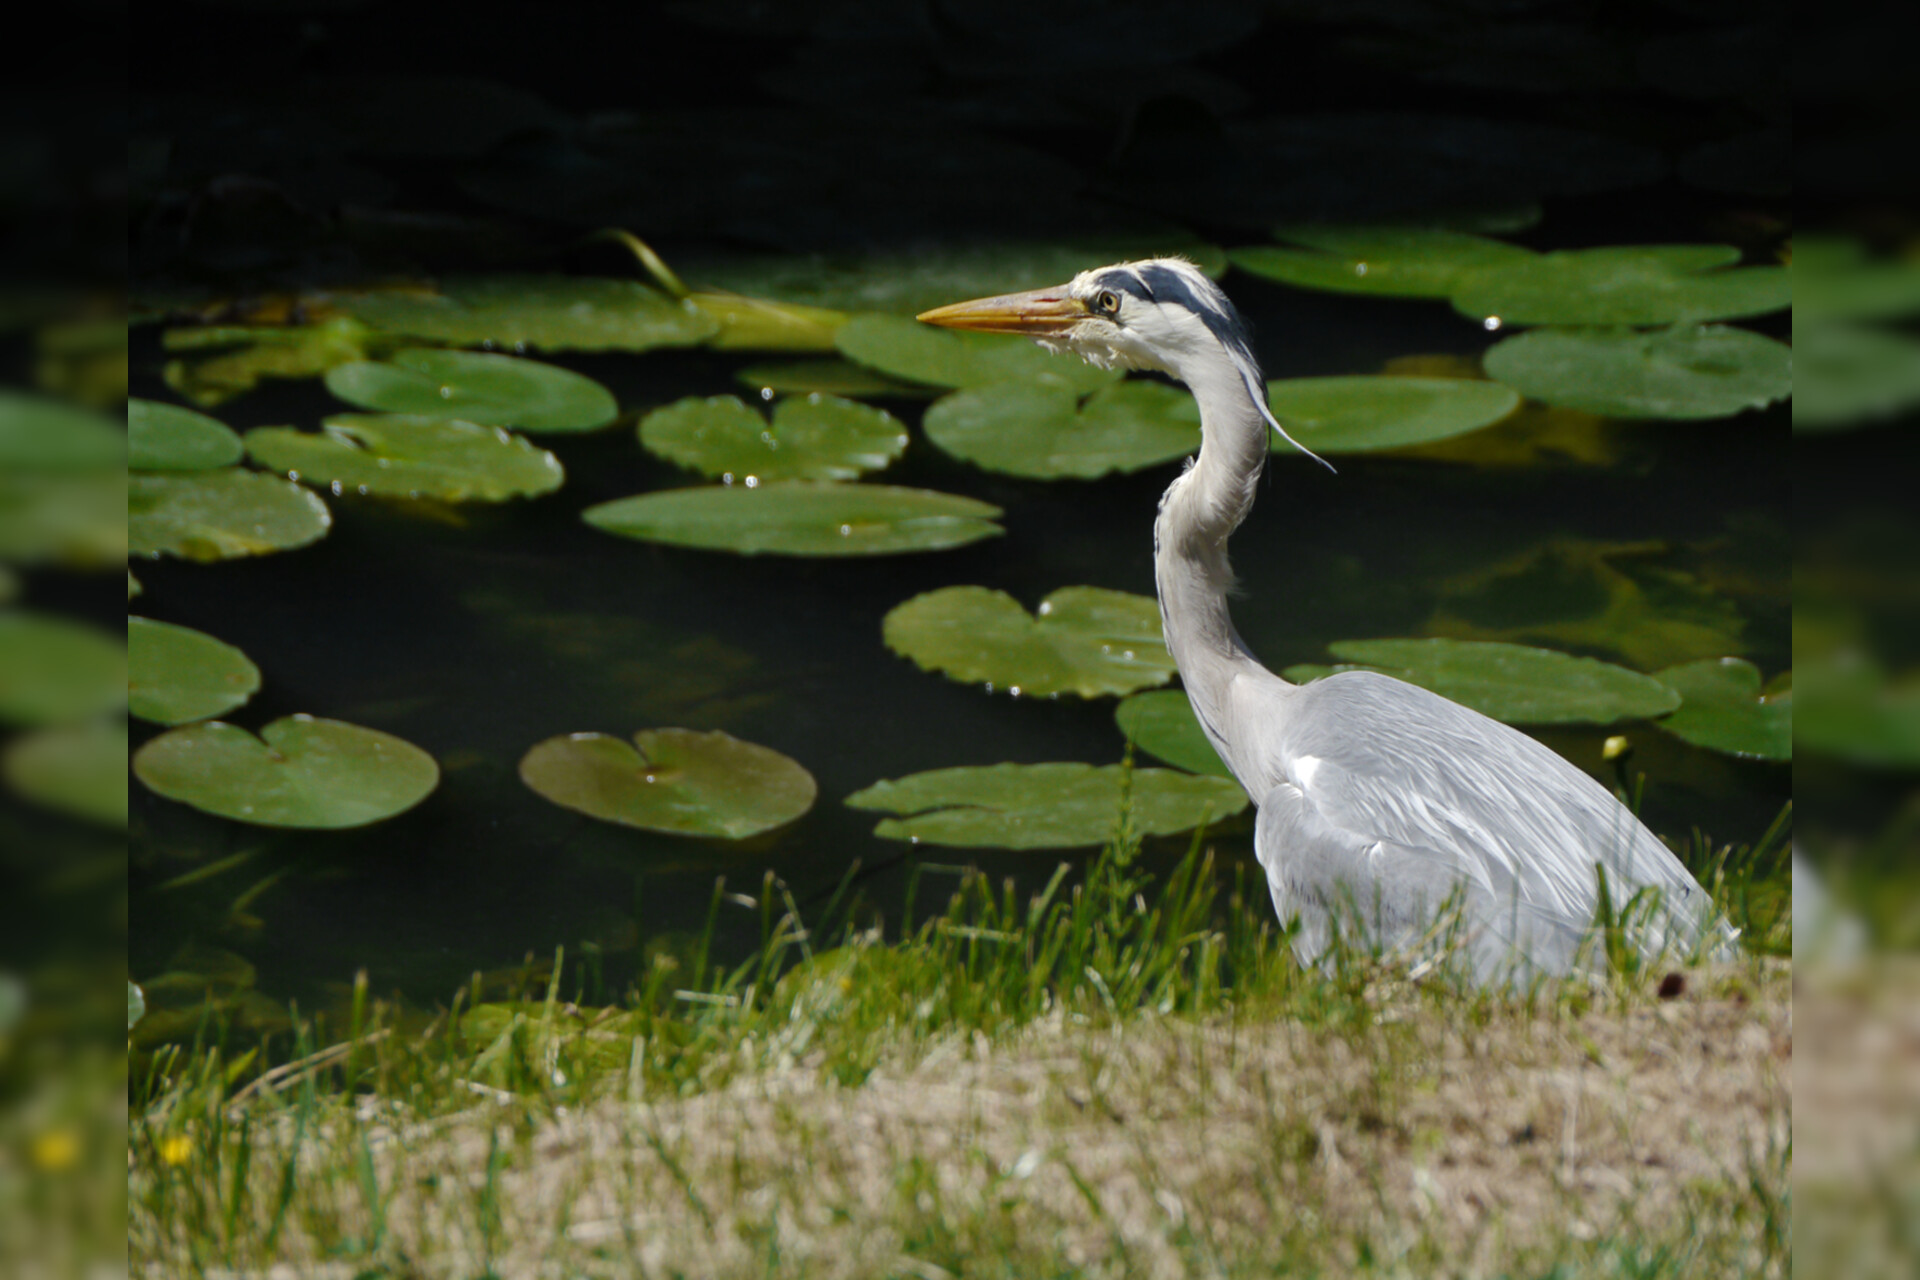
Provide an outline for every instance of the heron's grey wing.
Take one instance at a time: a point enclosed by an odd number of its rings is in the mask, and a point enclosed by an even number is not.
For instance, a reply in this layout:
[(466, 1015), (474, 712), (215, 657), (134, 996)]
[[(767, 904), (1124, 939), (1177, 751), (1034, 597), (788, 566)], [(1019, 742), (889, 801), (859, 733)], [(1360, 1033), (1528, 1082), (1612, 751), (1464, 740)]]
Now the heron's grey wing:
[(1494, 887), (1482, 862), (1457, 852), (1401, 843), (1341, 825), (1322, 812), (1312, 796), (1285, 782), (1260, 798), (1255, 851), (1267, 875), (1276, 911), (1283, 922), (1298, 917), (1295, 949), (1304, 964), (1321, 959), (1337, 935), (1369, 949), (1423, 956), (1462, 954), (1478, 979), (1568, 972), (1577, 962), (1588, 921), (1541, 908)]

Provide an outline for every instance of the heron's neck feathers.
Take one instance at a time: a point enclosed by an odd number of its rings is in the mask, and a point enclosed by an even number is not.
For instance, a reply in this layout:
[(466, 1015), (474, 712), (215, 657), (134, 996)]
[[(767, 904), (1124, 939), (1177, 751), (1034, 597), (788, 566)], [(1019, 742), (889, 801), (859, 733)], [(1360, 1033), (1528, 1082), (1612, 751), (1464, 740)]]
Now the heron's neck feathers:
[(1268, 450), (1267, 424), (1238, 370), (1223, 360), (1176, 371), (1193, 391), (1201, 412), (1202, 444), (1198, 457), (1164, 494), (1155, 528), (1157, 586), (1166, 638), (1191, 694), (1204, 701), (1217, 698), (1233, 675), (1258, 666), (1232, 625), (1226, 602), (1234, 581), (1227, 554), (1227, 540), (1249, 512)]

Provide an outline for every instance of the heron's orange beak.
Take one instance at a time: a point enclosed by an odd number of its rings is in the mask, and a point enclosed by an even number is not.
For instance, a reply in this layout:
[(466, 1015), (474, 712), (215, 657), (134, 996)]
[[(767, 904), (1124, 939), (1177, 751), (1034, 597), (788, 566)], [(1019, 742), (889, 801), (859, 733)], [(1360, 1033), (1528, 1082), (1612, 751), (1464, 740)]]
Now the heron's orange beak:
[(1063, 334), (1090, 314), (1085, 306), (1068, 294), (1064, 286), (956, 303), (930, 310), (916, 316), (920, 322), (954, 329), (1045, 337)]

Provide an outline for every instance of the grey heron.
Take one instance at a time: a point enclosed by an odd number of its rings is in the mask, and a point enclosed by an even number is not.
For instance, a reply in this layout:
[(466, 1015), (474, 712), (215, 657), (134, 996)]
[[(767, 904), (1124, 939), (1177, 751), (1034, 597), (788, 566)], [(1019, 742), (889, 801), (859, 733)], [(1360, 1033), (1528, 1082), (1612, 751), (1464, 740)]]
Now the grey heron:
[(1088, 270), (1062, 286), (958, 303), (922, 313), (920, 321), (953, 329), (1022, 334), (1100, 365), (1157, 370), (1187, 384), (1201, 411), (1201, 447), (1162, 498), (1154, 530), (1156, 586), (1165, 635), (1198, 722), (1215, 749), (1258, 806), (1255, 847), (1281, 921), (1299, 918), (1293, 946), (1305, 964), (1322, 960), (1337, 937), (1390, 951), (1433, 950), (1439, 929), (1479, 979), (1569, 972), (1595, 958), (1587, 940), (1605, 891), (1616, 908), (1639, 895), (1632, 944), (1646, 957), (1728, 951), (1734, 937), (1686, 867), (1608, 789), (1534, 738), (1420, 687), (1376, 672), (1350, 671), (1295, 685), (1263, 667), (1236, 631), (1228, 610), (1228, 538), (1248, 514), (1269, 452), (1270, 428), (1296, 445), (1270, 411), (1246, 323), (1216, 284), (1186, 260), (1154, 259)]

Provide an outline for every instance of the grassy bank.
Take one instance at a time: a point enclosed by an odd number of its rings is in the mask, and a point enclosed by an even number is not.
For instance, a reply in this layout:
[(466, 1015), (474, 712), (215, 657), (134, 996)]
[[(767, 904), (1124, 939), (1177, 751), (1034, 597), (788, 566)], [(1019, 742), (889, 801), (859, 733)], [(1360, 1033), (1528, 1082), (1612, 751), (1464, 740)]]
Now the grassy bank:
[[(905, 938), (888, 938), (833, 911), (809, 932), (777, 883), (731, 899), (717, 887), (713, 909), (759, 911), (762, 945), (741, 965), (717, 969), (703, 941), (677, 959), (662, 955), (617, 1008), (570, 1003), (560, 962), (542, 1000), (478, 1004), (463, 995), (428, 1023), (409, 1022), (358, 990), (346, 1027), (301, 1019), (290, 1060), (266, 1072), (224, 1048), (211, 1025), (196, 1050), (158, 1053), (137, 1073), (130, 1139), (130, 1250), (134, 1273), (383, 1276), (1491, 1275), (1784, 1276), (1790, 1253), (1791, 988), (1784, 963), (1761, 955), (1717, 969), (1634, 971), (1517, 994), (1478, 992), (1365, 955), (1345, 955), (1326, 972), (1298, 969), (1257, 885), (1222, 884), (1198, 842), (1167, 878), (1151, 884), (1122, 838), (1070, 886), (1064, 872), (1030, 899), (961, 872), (942, 912)], [(1717, 859), (1716, 887), (1762, 953), (1786, 942), (1774, 858), (1743, 853)]]

